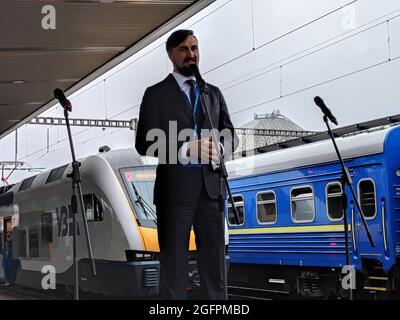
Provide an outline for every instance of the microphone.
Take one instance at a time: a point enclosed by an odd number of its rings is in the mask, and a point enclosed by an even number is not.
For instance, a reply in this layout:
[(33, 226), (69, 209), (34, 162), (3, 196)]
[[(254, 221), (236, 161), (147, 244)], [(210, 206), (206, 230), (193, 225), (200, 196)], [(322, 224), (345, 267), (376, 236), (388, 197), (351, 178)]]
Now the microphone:
[(197, 82), (200, 87), (204, 87), (206, 86), (206, 82), (204, 80), (201, 75), (197, 64), (194, 63), (190, 65), (189, 68), (192, 73), (192, 74), (196, 79)]
[(326, 105), (321, 97), (317, 96), (314, 99), (315, 104), (319, 107), (325, 116), (332, 122), (336, 125), (338, 125), (338, 122), (334, 115), (333, 115), (331, 111)]
[(54, 90), (54, 94), (55, 98), (59, 100), (59, 102), (64, 109), (68, 111), (70, 111), (72, 110), (72, 106), (70, 101), (66, 98), (64, 92), (60, 89), (58, 88)]

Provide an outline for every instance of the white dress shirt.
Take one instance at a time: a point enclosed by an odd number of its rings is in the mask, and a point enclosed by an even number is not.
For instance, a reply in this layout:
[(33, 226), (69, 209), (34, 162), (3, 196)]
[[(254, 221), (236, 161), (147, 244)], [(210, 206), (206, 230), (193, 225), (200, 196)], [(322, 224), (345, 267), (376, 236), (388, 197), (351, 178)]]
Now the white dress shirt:
[[(196, 80), (193, 76), (191, 77), (187, 77), (180, 74), (173, 70), (172, 74), (177, 82), (181, 90), (185, 93), (188, 98), (189, 101), (191, 101), (190, 97), (190, 93), (191, 87), (186, 81), (191, 80), (195, 81), (196, 85), (197, 84)], [(195, 162), (195, 163), (199, 161), (198, 159), (193, 159), (188, 158), (187, 154), (188, 142), (184, 142), (181, 149), (180, 153), (180, 157), (184, 160), (186, 160), (190, 159), (192, 161), (190, 162)], [(219, 142), (220, 151), (223, 156), (225, 152), (223, 145)]]
[(190, 98), (190, 94), (191, 86), (185, 81), (191, 80), (195, 81), (196, 85), (197, 83), (194, 77), (186, 77), (174, 71), (173, 71), (172, 75), (173, 75), (178, 84), (181, 89), (186, 95), (187, 96), (189, 101), (191, 101)]

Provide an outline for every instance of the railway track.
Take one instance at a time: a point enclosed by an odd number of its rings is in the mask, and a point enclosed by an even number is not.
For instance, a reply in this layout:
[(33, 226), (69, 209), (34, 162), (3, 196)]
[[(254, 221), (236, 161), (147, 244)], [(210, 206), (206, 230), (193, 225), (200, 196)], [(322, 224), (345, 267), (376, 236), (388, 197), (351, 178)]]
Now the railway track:
[(59, 300), (59, 298), (29, 289), (26, 289), (22, 287), (16, 286), (11, 286), (9, 287), (0, 287), (0, 296), (1, 296), (3, 300)]
[[(41, 291), (26, 288), (18, 286), (12, 286), (10, 287), (0, 287), (0, 299), (7, 300), (58, 300), (73, 299), (72, 295), (67, 295), (59, 293), (60, 292), (50, 294), (46, 294)], [(260, 301), (279, 300), (290, 299), (289, 293), (277, 291), (244, 287), (228, 286), (228, 300), (256, 300)], [(94, 296), (87, 294), (80, 294), (80, 298), (83, 300), (87, 299), (112, 300), (117, 298), (102, 296)], [(197, 297), (190, 297), (194, 299)], [(157, 297), (153, 298), (157, 300)]]
[(284, 300), (290, 299), (290, 294), (289, 292), (269, 290), (265, 289), (252, 288), (248, 287), (228, 286), (228, 299), (231, 300)]

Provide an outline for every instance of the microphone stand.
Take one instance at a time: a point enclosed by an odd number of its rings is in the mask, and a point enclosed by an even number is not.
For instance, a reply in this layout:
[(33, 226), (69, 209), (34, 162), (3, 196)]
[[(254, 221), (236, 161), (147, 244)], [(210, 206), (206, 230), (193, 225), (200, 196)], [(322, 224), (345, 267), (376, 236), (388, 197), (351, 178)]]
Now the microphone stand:
[[(236, 224), (240, 225), (241, 221), (235, 205), (230, 187), (228, 183), (228, 175), (224, 159), (220, 152), (219, 152), (219, 181), (220, 187), (219, 208), (222, 218), (226, 217), (225, 216), (225, 202), (224, 195), (223, 182), (225, 182), (227, 188), (229, 199), (231, 203)], [(201, 93), (200, 98), (203, 111), (208, 118), (210, 123), (212, 134), (212, 140), (218, 150), (219, 150), (218, 145), (219, 139), (216, 134), (216, 132), (211, 119), (210, 108), (207, 103), (208, 87), (205, 81), (201, 79), (196, 79), (198, 84), (200, 88)], [(227, 300), (227, 270), (226, 251), (225, 255), (224, 268), (224, 282), (225, 300)]]
[[(343, 191), (342, 202), (343, 206), (344, 228), (345, 233), (346, 253), (346, 265), (350, 267), (350, 252), (348, 223), (347, 208), (347, 204), (346, 185), (350, 188), (353, 198), (363, 222), (364, 226), (366, 230), (369, 241), (372, 247), (376, 247), (372, 237), (371, 233), (367, 224), (358, 198), (356, 194), (353, 186), (353, 182), (349, 171), (344, 162), (340, 152), (336, 143), (334, 135), (329, 124), (328, 117), (325, 113), (323, 119), (325, 123), (329, 134), (334, 146), (337, 155), (341, 165), (342, 171), (342, 179)], [(349, 300), (353, 300), (353, 292), (350, 286), (349, 293)]]
[(81, 211), (86, 236), (89, 259), (91, 260), (92, 272), (93, 276), (96, 276), (96, 270), (89, 233), (86, 216), (84, 210), (84, 204), (81, 185), (80, 168), (81, 163), (76, 160), (69, 120), (69, 113), (72, 109), (70, 102), (66, 99), (63, 101), (59, 98), (61, 104), (64, 109), (64, 115), (66, 122), (67, 129), (72, 159), (72, 172), (66, 176), (72, 179), (71, 209), (73, 216), (73, 224), (74, 228), (73, 237), (73, 256), (75, 273), (74, 290), (74, 300), (79, 300), (79, 263), (77, 253), (77, 237), (78, 225), (77, 220), (78, 204), (78, 200), (76, 196), (76, 188), (78, 192), (79, 204)]

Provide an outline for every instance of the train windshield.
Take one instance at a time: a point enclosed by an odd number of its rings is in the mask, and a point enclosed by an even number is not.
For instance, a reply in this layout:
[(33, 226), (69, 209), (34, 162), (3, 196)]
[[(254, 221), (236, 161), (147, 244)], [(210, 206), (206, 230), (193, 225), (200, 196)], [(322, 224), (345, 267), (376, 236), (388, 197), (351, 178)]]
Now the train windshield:
[(148, 167), (138, 167), (123, 169), (122, 170), (121, 174), (128, 191), (129, 196), (135, 211), (137, 217), (142, 226), (155, 226), (156, 218), (156, 209), (153, 203), (153, 192), (156, 174), (156, 169), (153, 165)]

